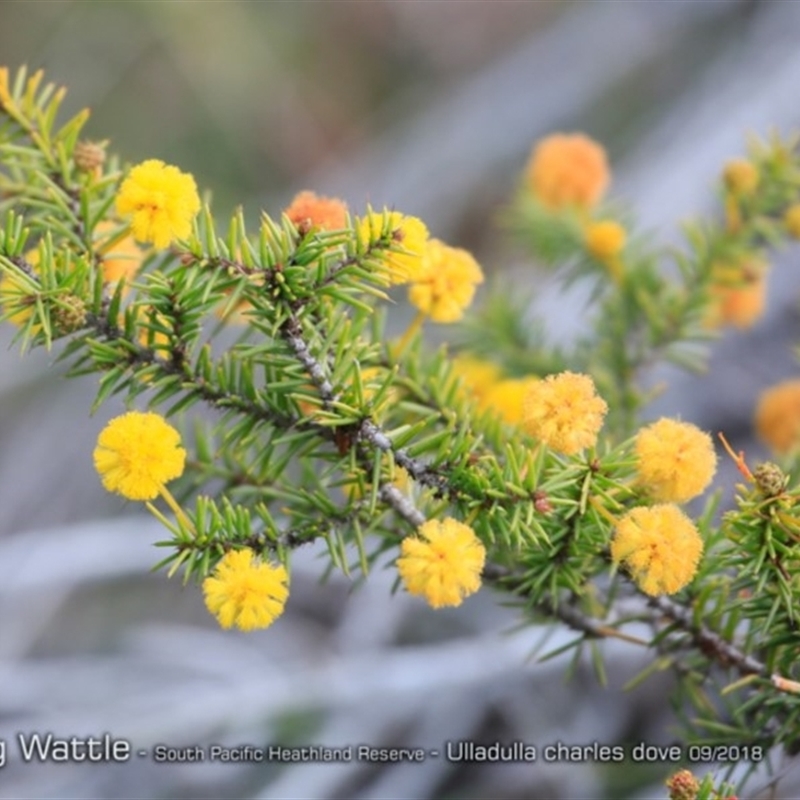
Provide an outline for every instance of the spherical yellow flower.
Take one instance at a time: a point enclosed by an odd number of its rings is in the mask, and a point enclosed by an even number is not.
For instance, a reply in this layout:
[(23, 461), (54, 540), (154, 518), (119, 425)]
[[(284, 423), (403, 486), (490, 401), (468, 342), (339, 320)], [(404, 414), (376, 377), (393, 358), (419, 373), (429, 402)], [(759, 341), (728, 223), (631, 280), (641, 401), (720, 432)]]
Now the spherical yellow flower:
[(616, 525), (611, 544), (611, 556), (615, 563), (624, 563), (640, 589), (648, 595), (673, 594), (688, 584), (695, 575), (703, 549), (702, 539), (695, 525), (677, 506), (669, 504), (634, 508), (622, 517)]
[(100, 434), (94, 454), (94, 463), (106, 489), (132, 500), (148, 501), (156, 498), (165, 484), (181, 475), (184, 469), (186, 452), (180, 445), (180, 435), (161, 415), (149, 412), (145, 413), (133, 411), (117, 417), (109, 422)]
[(599, 144), (583, 134), (554, 134), (540, 141), (534, 148), (527, 167), (527, 180), (530, 188), (543, 205), (555, 210), (570, 206), (590, 208), (596, 205), (605, 193), (610, 179), (610, 175), (605, 151)]
[(750, 161), (743, 159), (733, 159), (726, 164), (723, 173), (723, 180), (728, 190), (733, 193), (739, 195), (745, 195), (753, 193), (759, 184), (759, 174), (757, 169)]
[(636, 437), (635, 448), (639, 481), (656, 500), (683, 503), (703, 492), (712, 480), (716, 470), (717, 459), (711, 437), (692, 424), (667, 418), (663, 418), (640, 430)]
[(763, 316), (766, 305), (766, 291), (767, 285), (765, 277), (759, 277), (754, 280), (740, 286), (717, 285), (711, 287), (712, 304), (704, 323), (711, 328), (717, 328), (726, 325), (731, 325), (740, 329), (748, 329)]
[(120, 187), (116, 201), (116, 211), (123, 216), (132, 215), (132, 230), (137, 241), (153, 243), (156, 248), (165, 248), (175, 239), (186, 238), (191, 232), (193, 219), (200, 210), (200, 202), (194, 178), (189, 174), (181, 172), (177, 167), (164, 164), (161, 160), (151, 159), (133, 167)]
[(273, 565), (257, 559), (250, 547), (227, 552), (217, 565), (212, 575), (204, 580), (202, 586), (207, 609), (218, 619), (220, 626), (226, 629), (235, 626), (244, 631), (266, 628), (283, 612), (288, 595), (288, 575), (284, 565)]
[(340, 199), (320, 196), (310, 191), (302, 191), (295, 196), (290, 204), (283, 212), (299, 230), (304, 232), (311, 229), (332, 230), (337, 230), (345, 228), (347, 224), (347, 205)]
[(564, 372), (537, 382), (530, 387), (524, 399), (523, 408), (523, 423), (527, 431), (555, 451), (571, 456), (587, 447), (594, 446), (608, 408), (606, 402), (598, 396), (592, 379), (588, 375)]
[(749, 328), (762, 316), (766, 305), (767, 274), (768, 266), (758, 258), (746, 257), (738, 263), (732, 264), (723, 263), (714, 265), (711, 275), (710, 294), (711, 301), (706, 314), (705, 323), (708, 328), (718, 328), (724, 325), (732, 325), (741, 329)]
[(481, 584), (481, 576), (486, 554), (484, 546), (470, 527), (451, 518), (446, 518), (442, 521), (430, 520), (418, 528), (418, 535), (405, 538), (401, 546), (401, 555), (397, 561), (397, 569), (409, 594), (422, 597), (434, 608), (460, 605), (464, 598), (477, 591)]
[(585, 233), (586, 248), (593, 257), (604, 262), (618, 255), (623, 249), (626, 243), (627, 235), (624, 227), (616, 221), (610, 220), (605, 220), (591, 223), (587, 227)]
[(524, 399), (530, 389), (539, 380), (536, 376), (518, 379), (503, 379), (491, 386), (479, 402), (479, 408), (490, 410), (509, 424), (518, 425), (522, 422)]
[(759, 398), (755, 413), (755, 425), (758, 436), (777, 454), (786, 454), (800, 445), (800, 380), (784, 381), (764, 391)]
[(480, 267), (472, 256), (465, 250), (449, 246), (436, 239), (427, 241), (422, 260), (423, 273), (416, 278), (409, 289), (409, 302), (433, 320), (442, 323), (454, 322), (462, 319), (464, 311), (471, 303), (475, 292), (475, 286), (483, 281), (483, 274)]
[(359, 238), (364, 246), (378, 242), (383, 238), (385, 231), (384, 220), (388, 217), (388, 228), (390, 237), (397, 249), (382, 251), (382, 258), (391, 283), (400, 284), (419, 279), (423, 272), (422, 258), (428, 238), (428, 229), (420, 219), (394, 211), (382, 213), (371, 212), (361, 219), (357, 228)]

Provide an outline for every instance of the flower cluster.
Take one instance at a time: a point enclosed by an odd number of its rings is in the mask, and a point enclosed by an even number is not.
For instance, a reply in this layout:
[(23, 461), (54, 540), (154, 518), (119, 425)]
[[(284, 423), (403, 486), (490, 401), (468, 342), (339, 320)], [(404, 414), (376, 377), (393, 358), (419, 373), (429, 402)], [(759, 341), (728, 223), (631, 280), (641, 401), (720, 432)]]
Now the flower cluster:
[(216, 566), (212, 575), (204, 580), (202, 588), (206, 605), (210, 613), (218, 618), (220, 626), (226, 629), (234, 626), (245, 632), (267, 627), (283, 612), (288, 595), (288, 573), (283, 565), (273, 565), (259, 560), (250, 548), (228, 551)]
[(435, 322), (446, 323), (458, 321), (463, 317), (464, 311), (472, 302), (476, 285), (483, 282), (483, 274), (479, 265), (467, 251), (447, 245), (437, 239), (429, 239), (423, 252), (421, 273), (415, 277), (409, 290), (409, 302)]
[[(197, 454), (189, 458), (177, 430), (158, 414), (131, 411), (111, 421), (98, 436), (92, 459), (106, 489), (145, 506), (167, 529), (161, 566), (199, 584), (208, 613), (225, 629), (265, 629), (283, 614), (290, 594), (289, 557), (300, 546), (326, 547), (329, 566), (366, 573), (387, 556), (395, 562), (398, 586), (435, 609), (458, 607), (487, 581), (507, 592), (536, 619), (558, 620), (577, 631), (567, 648), (601, 636), (654, 645), (681, 676), (710, 675), (748, 715), (726, 717), (726, 738), (759, 743), (741, 753), (759, 755), (798, 738), (780, 717), (776, 693), (800, 693), (790, 634), (797, 624), (794, 550), (800, 529), (796, 463), (760, 464), (753, 469), (722, 440), (748, 485), (738, 487), (736, 507), (718, 520), (713, 496), (695, 522), (680, 507), (708, 490), (718, 462), (711, 436), (688, 423), (666, 417), (641, 425), (649, 370), (661, 360), (702, 367), (703, 313), (709, 325), (750, 326), (764, 309), (769, 245), (800, 233), (800, 159), (795, 142), (771, 144), (727, 165), (721, 180), (724, 220), (688, 227), (683, 252), (660, 249), (603, 200), (611, 177), (604, 149), (583, 134), (555, 134), (536, 145), (510, 214), (537, 260), (574, 281), (590, 278), (584, 331), (551, 347), (525, 299), (500, 291), (454, 334), (453, 347), (491, 360), (456, 357), (452, 367), (417, 335), (426, 322), (453, 323), (465, 318), (485, 275), (473, 255), (429, 236), (423, 221), (388, 209), (352, 217), (342, 200), (301, 191), (276, 223), (265, 213), (255, 233), (238, 208), (226, 227), (201, 207), (193, 177), (157, 160), (146, 161), (119, 177), (103, 143), (78, 142), (80, 115), (60, 131), (53, 128), (59, 92), (22, 75), (11, 86), (0, 68), (0, 193), (9, 212), (0, 236), (0, 297), (24, 347), (76, 332), (64, 349), (79, 372), (100, 374), (99, 401), (120, 392), (184, 415), (197, 403), (207, 407), (192, 432)], [(800, 381), (790, 381), (764, 394), (755, 413), (759, 436), (790, 458), (800, 452)], [(401, 283), (418, 314), (398, 342), (380, 304)], [(667, 784), (674, 800), (711, 796), (711, 782), (681, 770)], [(681, 697), (696, 706), (692, 718), (713, 738), (721, 706), (690, 690)], [(226, 330), (212, 318), (216, 308), (227, 318), (244, 309), (251, 324), (244, 332)], [(185, 512), (167, 486), (190, 470), (182, 485), (197, 503)]]
[(627, 235), (624, 227), (619, 223), (613, 220), (603, 220), (588, 224), (585, 231), (586, 247), (592, 256), (605, 263), (618, 256), (625, 246)]
[(133, 234), (138, 241), (152, 244), (157, 248), (165, 248), (174, 240), (188, 237), (191, 231), (192, 221), (200, 209), (200, 202), (194, 178), (175, 167), (156, 159), (150, 159), (132, 168), (120, 187), (116, 200), (116, 211), (123, 217), (130, 215)]
[(590, 223), (586, 226), (584, 235), (587, 250), (593, 258), (605, 265), (614, 280), (620, 282), (623, 275), (623, 267), (621, 255), (627, 240), (627, 232), (621, 224), (613, 220), (603, 220)]
[(760, 176), (758, 170), (752, 162), (746, 159), (739, 158), (730, 160), (725, 166), (723, 173), (723, 180), (727, 190), (735, 195), (743, 196), (751, 194), (755, 191), (759, 183)]
[(358, 223), (357, 232), (362, 247), (366, 249), (388, 236), (392, 248), (383, 252), (382, 265), (386, 270), (389, 281), (394, 284), (402, 284), (417, 280), (424, 272), (422, 260), (429, 234), (426, 226), (419, 218), (404, 215), (396, 211), (381, 213), (371, 211)]
[(610, 173), (605, 152), (599, 144), (583, 134), (555, 134), (541, 140), (535, 147), (528, 164), (526, 174), (529, 187), (543, 205), (554, 210), (571, 206), (587, 209), (596, 205), (605, 193), (610, 180)]
[(337, 230), (345, 228), (347, 224), (347, 205), (340, 199), (320, 196), (310, 191), (302, 191), (295, 196), (290, 204), (283, 212), (300, 231), (305, 232), (313, 229), (328, 230)]
[(608, 409), (606, 402), (597, 395), (594, 383), (589, 376), (570, 372), (555, 374), (531, 385), (525, 395), (523, 407), (523, 424), (526, 430), (550, 448), (565, 455), (573, 455), (586, 448), (594, 446)]
[(691, 424), (667, 418), (663, 418), (640, 430), (636, 437), (635, 448), (639, 481), (657, 501), (683, 503), (702, 493), (710, 483), (716, 470), (717, 458), (710, 436)]
[(611, 555), (614, 562), (625, 564), (640, 589), (648, 595), (673, 594), (688, 584), (695, 575), (703, 549), (702, 539), (695, 525), (676, 505), (662, 504), (649, 507), (637, 507), (625, 514), (617, 523), (611, 543)]
[(479, 590), (486, 553), (485, 548), (470, 527), (451, 518), (440, 521), (432, 519), (420, 526), (417, 536), (408, 537), (403, 540), (401, 547), (401, 555), (397, 562), (398, 571), (409, 594), (423, 597), (434, 608), (460, 605), (464, 598)]
[(786, 454), (800, 446), (800, 380), (792, 379), (773, 386), (762, 393), (757, 404), (755, 412), (755, 427), (758, 435), (776, 454)]
[(763, 314), (766, 302), (767, 277), (768, 267), (758, 258), (752, 256), (741, 259), (737, 262), (715, 264), (712, 269), (710, 287), (711, 300), (705, 320), (707, 327), (716, 328), (726, 325), (731, 325), (741, 329), (750, 328)]
[[(66, 349), (79, 371), (101, 373), (99, 399), (121, 391), (183, 414), (197, 401), (222, 414), (203, 417), (194, 432), (197, 455), (189, 459), (177, 431), (159, 414), (133, 411), (111, 420), (99, 435), (92, 459), (105, 488), (140, 502), (168, 528), (170, 553), (159, 564), (200, 583), (205, 606), (223, 628), (251, 631), (270, 626), (284, 611), (289, 595), (288, 551), (305, 544), (327, 545), (330, 562), (346, 571), (354, 555), (363, 573), (390, 552), (403, 590), (434, 608), (456, 607), (491, 580), (537, 616), (561, 620), (585, 637), (614, 636), (633, 641), (627, 623), (644, 621), (681, 675), (715, 673), (747, 701), (748, 720), (728, 719), (742, 740), (758, 729), (771, 748), (798, 738), (776, 720), (760, 693), (800, 691), (791, 674), (796, 653), (781, 632), (797, 626), (792, 586), (794, 540), (799, 529), (795, 463), (748, 465), (722, 440), (745, 479), (734, 510), (715, 522), (713, 497), (696, 523), (679, 507), (707, 490), (717, 467), (711, 436), (688, 423), (666, 417), (637, 428), (646, 399), (644, 373), (661, 358), (694, 365), (707, 306), (709, 325), (750, 326), (764, 308), (768, 246), (782, 237), (800, 237), (799, 157), (794, 142), (752, 148), (751, 157), (728, 163), (721, 178), (725, 220), (689, 228), (686, 252), (675, 254), (675, 270), (662, 269), (663, 253), (602, 202), (611, 177), (604, 148), (582, 134), (555, 134), (534, 147), (513, 212), (536, 259), (578, 281), (595, 272), (587, 333), (552, 348), (517, 299), (501, 292), (455, 334), (458, 349), (491, 355), (492, 362), (457, 356), (450, 371), (444, 355), (411, 338), (426, 324), (462, 321), (485, 276), (470, 253), (430, 237), (423, 221), (387, 209), (352, 218), (343, 201), (306, 191), (294, 197), (277, 224), (265, 214), (255, 235), (238, 209), (223, 236), (207, 209), (191, 235), (201, 206), (193, 177), (154, 159), (135, 166), (120, 181), (102, 143), (78, 142), (80, 116), (56, 132), (57, 92), (21, 75), (12, 86), (0, 68), (1, 193), (10, 213), (0, 236), (0, 297), (25, 346), (77, 331)], [(800, 380), (765, 392), (756, 411), (757, 432), (775, 451), (792, 456), (800, 447)], [(389, 337), (383, 313), (373, 313), (392, 284), (407, 284), (409, 303), (419, 311), (399, 342)], [(188, 460), (197, 511), (184, 512), (166, 486), (182, 475)], [(221, 307), (226, 317), (249, 307), (250, 329), (224, 339), (212, 313)], [(702, 783), (683, 770), (667, 783), (674, 800), (709, 794)], [(713, 734), (713, 702), (696, 717)], [(147, 279), (135, 280), (146, 256)], [(680, 592), (683, 599), (648, 599)], [(627, 608), (633, 585), (639, 597)], [(169, 505), (171, 520), (156, 507)]]
[(154, 500), (168, 482), (183, 474), (186, 452), (180, 445), (180, 434), (159, 415), (151, 412), (144, 413), (133, 411), (111, 420), (101, 433), (94, 454), (94, 463), (106, 490), (120, 494), (127, 499), (143, 501)]

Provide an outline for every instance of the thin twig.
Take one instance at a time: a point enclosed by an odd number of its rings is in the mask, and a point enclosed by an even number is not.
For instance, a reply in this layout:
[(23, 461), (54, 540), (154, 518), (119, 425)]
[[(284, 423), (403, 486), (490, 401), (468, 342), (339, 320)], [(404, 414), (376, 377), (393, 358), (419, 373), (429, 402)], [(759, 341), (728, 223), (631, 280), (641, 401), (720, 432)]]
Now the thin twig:
[(743, 674), (752, 674), (764, 677), (769, 676), (769, 671), (764, 663), (744, 653), (721, 636), (703, 625), (696, 624), (691, 610), (665, 597), (655, 597), (648, 600), (650, 606), (657, 609), (676, 623), (691, 636), (692, 640), (705, 655), (711, 656), (723, 666), (732, 666), (736, 668)]
[(302, 337), (302, 330), (299, 320), (294, 316), (290, 316), (282, 330), (283, 337), (305, 369), (312, 381), (319, 391), (324, 408), (329, 409), (334, 399), (333, 388), (321, 365), (310, 352), (308, 345)]
[(420, 461), (411, 457), (405, 449), (395, 448), (390, 439), (383, 430), (370, 419), (365, 419), (360, 425), (360, 437), (368, 441), (379, 450), (392, 453), (395, 463), (404, 468), (412, 478), (424, 485), (444, 493), (450, 489), (445, 477), (438, 474), (427, 465)]
[(379, 490), (379, 495), (381, 499), (389, 505), (402, 517), (415, 527), (419, 527), (425, 523), (426, 519), (420, 510), (414, 505), (410, 499), (406, 496), (392, 483), (382, 483)]
[[(282, 328), (283, 337), (303, 366), (319, 392), (324, 407), (329, 409), (335, 399), (332, 386), (321, 363), (315, 358), (303, 337), (300, 321), (292, 315)], [(361, 425), (362, 436), (379, 449), (392, 452), (397, 463), (406, 468), (413, 477), (424, 474), (427, 468), (401, 451), (394, 450), (391, 442), (384, 432), (368, 418)], [(425, 517), (414, 505), (410, 499), (403, 495), (395, 485), (389, 482), (381, 482), (378, 492), (381, 499), (390, 506), (404, 519), (416, 528), (425, 523)], [(372, 473), (373, 461), (371, 456), (359, 446), (358, 455), (366, 471)]]

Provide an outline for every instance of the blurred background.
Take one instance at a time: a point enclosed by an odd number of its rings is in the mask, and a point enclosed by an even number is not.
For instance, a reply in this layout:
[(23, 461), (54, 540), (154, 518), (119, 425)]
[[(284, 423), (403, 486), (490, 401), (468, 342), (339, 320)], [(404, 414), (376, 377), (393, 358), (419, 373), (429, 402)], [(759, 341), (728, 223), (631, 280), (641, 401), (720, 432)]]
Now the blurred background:
[[(251, 221), (264, 209), (276, 215), (301, 188), (344, 197), (355, 211), (386, 204), (425, 219), (434, 235), (473, 251), (494, 282), (536, 291), (535, 307), (554, 342), (576, 335), (583, 315), (581, 291), (563, 292), (509, 243), (496, 223), (536, 138), (554, 131), (583, 130), (606, 145), (614, 168), (613, 196), (632, 207), (642, 227), (666, 242), (679, 242), (679, 221), (715, 210), (715, 183), (725, 160), (744, 153), (746, 134), (800, 131), (800, 3), (763, 0), (606, 0), (599, 2), (428, 1), (348, 2), (125, 2), (0, 2), (0, 64), (46, 69), (47, 79), (69, 87), (66, 112), (92, 107), (87, 136), (105, 140), (129, 162), (155, 157), (180, 166), (211, 191), (221, 219), (241, 203)], [(270, 630), (248, 636), (220, 631), (205, 611), (199, 590), (149, 572), (160, 530), (148, 517), (102, 490), (90, 459), (98, 431), (121, 407), (108, 402), (94, 419), (87, 416), (96, 386), (92, 378), (66, 382), (53, 353), (18, 354), (9, 325), (0, 332), (0, 684), (0, 739), (8, 740), (8, 762), (0, 771), (0, 798), (495, 798), (499, 799), (662, 798), (669, 766), (595, 763), (459, 764), (441, 758), (382, 768), (356, 762), (336, 765), (157, 764), (148, 756), (120, 766), (21, 765), (13, 739), (19, 731), (130, 738), (136, 751), (156, 745), (361, 745), (442, 748), (446, 741), (600, 744), (673, 743), (677, 734), (667, 700), (671, 679), (657, 674), (631, 693), (621, 688), (649, 659), (630, 645), (605, 642), (610, 686), (602, 690), (583, 662), (567, 683), (568, 657), (535, 663), (543, 628), (515, 630), (519, 613), (486, 590), (455, 610), (434, 613), (401, 593), (391, 597), (391, 575), (378, 572), (357, 589), (341, 575), (320, 584), (317, 553), (298, 552), (288, 611)], [(788, 248), (774, 256), (768, 313), (751, 331), (727, 333), (715, 346), (708, 375), (695, 377), (664, 369), (651, 377), (670, 384), (651, 414), (675, 413), (709, 430), (721, 430), (756, 459), (767, 456), (750, 434), (753, 404), (761, 388), (799, 373), (792, 348), (800, 341), (798, 251)], [(766, 778), (754, 780), (748, 797), (800, 797), (800, 769), (789, 771), (774, 794), (758, 793)], [(551, 630), (548, 648), (567, 643), (572, 634)], [(719, 481), (732, 486), (736, 473), (726, 466)]]

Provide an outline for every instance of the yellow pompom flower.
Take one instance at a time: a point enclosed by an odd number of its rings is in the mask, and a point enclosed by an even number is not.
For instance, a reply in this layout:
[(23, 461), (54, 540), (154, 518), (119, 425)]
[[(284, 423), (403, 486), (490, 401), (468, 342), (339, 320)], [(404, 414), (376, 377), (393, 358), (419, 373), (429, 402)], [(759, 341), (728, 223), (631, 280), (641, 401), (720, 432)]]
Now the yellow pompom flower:
[(624, 227), (616, 221), (610, 220), (604, 220), (588, 224), (585, 233), (585, 241), (587, 249), (594, 258), (604, 262), (618, 255), (623, 249), (626, 243), (627, 235)]
[(387, 270), (390, 283), (400, 284), (416, 280), (423, 274), (422, 258), (429, 235), (426, 225), (418, 218), (404, 215), (395, 211), (382, 213), (371, 212), (359, 221), (357, 230), (360, 241), (365, 247), (380, 241), (385, 231), (384, 221), (387, 217), (390, 238), (396, 245), (396, 249), (382, 251), (382, 260)]
[(625, 228), (617, 222), (612, 220), (605, 220), (591, 223), (586, 227), (585, 236), (585, 246), (590, 255), (605, 265), (613, 278), (617, 281), (621, 280), (623, 268), (620, 256), (625, 246), (627, 239), (627, 234)]
[(122, 216), (132, 215), (132, 228), (135, 238), (141, 242), (151, 243), (157, 248), (165, 248), (174, 240), (188, 237), (191, 232), (193, 219), (200, 210), (200, 202), (194, 178), (189, 174), (181, 172), (177, 167), (165, 164), (158, 159), (151, 159), (133, 167), (120, 187), (116, 200), (116, 211)]
[(288, 573), (283, 565), (273, 565), (259, 560), (249, 547), (227, 552), (218, 563), (212, 575), (204, 580), (202, 586), (205, 603), (210, 613), (216, 617), (221, 627), (227, 629), (234, 626), (244, 631), (266, 628), (283, 613), (288, 594)]
[(462, 249), (449, 246), (436, 239), (430, 239), (425, 246), (422, 261), (422, 274), (414, 280), (409, 290), (409, 302), (435, 322), (446, 323), (454, 322), (463, 318), (464, 310), (471, 304), (477, 284), (483, 282), (483, 274), (480, 267), (471, 254)]
[(440, 520), (428, 520), (418, 530), (418, 535), (405, 538), (401, 546), (401, 555), (397, 561), (398, 571), (408, 592), (413, 595), (422, 597), (434, 608), (460, 605), (464, 598), (479, 590), (486, 555), (485, 548), (470, 527), (451, 518)]
[(587, 209), (596, 205), (605, 193), (610, 180), (610, 174), (605, 151), (599, 144), (583, 134), (555, 134), (541, 140), (534, 148), (527, 166), (526, 175), (529, 187), (542, 204), (554, 211), (571, 205)]
[(592, 379), (588, 375), (564, 372), (546, 378), (532, 385), (525, 396), (523, 406), (523, 423), (526, 430), (553, 450), (568, 455), (573, 455), (585, 448), (594, 446), (608, 408), (606, 402), (598, 396)]
[(513, 378), (503, 379), (491, 386), (479, 402), (479, 408), (490, 410), (508, 424), (518, 425), (522, 422), (524, 399), (530, 389), (539, 380), (536, 376), (517, 379)]
[(679, 503), (685, 502), (702, 493), (710, 483), (716, 471), (717, 459), (711, 437), (692, 424), (667, 418), (663, 418), (640, 430), (636, 437), (635, 448), (639, 481), (656, 500)]
[(347, 205), (340, 199), (320, 196), (310, 191), (302, 191), (295, 196), (290, 204), (283, 212), (301, 232), (306, 232), (312, 229), (331, 230), (337, 230), (345, 228), (347, 224)]
[(617, 522), (611, 543), (611, 556), (615, 564), (624, 563), (636, 583), (643, 592), (652, 596), (675, 593), (687, 585), (695, 575), (703, 549), (702, 539), (695, 525), (676, 505), (663, 504), (650, 507), (636, 507), (626, 514)]
[(708, 327), (717, 328), (723, 325), (730, 325), (744, 330), (749, 328), (762, 317), (766, 306), (766, 294), (767, 284), (765, 276), (760, 276), (740, 286), (730, 286), (720, 285), (711, 287), (712, 305), (705, 322)]
[(586, 227), (585, 236), (585, 245), (590, 255), (605, 265), (613, 279), (617, 282), (621, 281), (623, 273), (623, 264), (620, 256), (625, 246), (627, 239), (627, 234), (625, 228), (617, 222), (612, 220), (605, 220), (591, 223)]
[(783, 382), (764, 391), (759, 398), (755, 413), (755, 426), (758, 437), (777, 454), (784, 455), (797, 448), (800, 443), (800, 380), (795, 379)]
[(148, 501), (156, 498), (167, 482), (180, 476), (184, 469), (186, 452), (180, 445), (180, 434), (161, 415), (150, 412), (145, 413), (133, 411), (117, 417), (110, 421), (99, 435), (94, 455), (94, 464), (106, 489), (132, 500)]
[(796, 239), (800, 239), (800, 203), (795, 203), (790, 206), (785, 213), (784, 218), (784, 224), (790, 236)]
[(745, 159), (733, 159), (726, 164), (723, 173), (723, 180), (727, 189), (732, 193), (738, 195), (745, 195), (752, 194), (758, 186), (759, 180), (759, 174), (757, 168), (749, 161)]
[(704, 322), (706, 327), (714, 329), (726, 325), (732, 325), (741, 329), (750, 328), (763, 314), (766, 303), (766, 297), (768, 265), (756, 257), (749, 255), (744, 257), (737, 263), (718, 263), (713, 265), (711, 273), (711, 281), (709, 286), (710, 302)]

